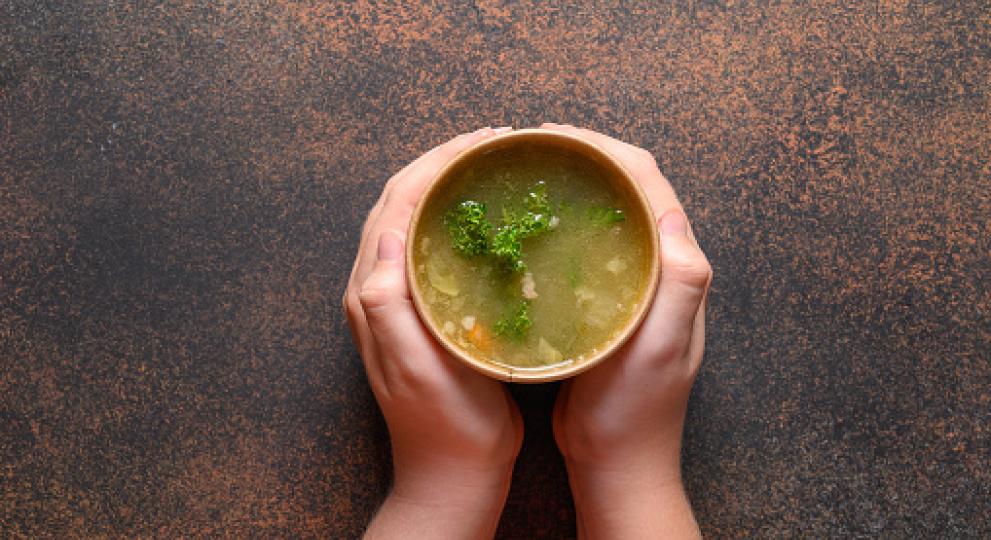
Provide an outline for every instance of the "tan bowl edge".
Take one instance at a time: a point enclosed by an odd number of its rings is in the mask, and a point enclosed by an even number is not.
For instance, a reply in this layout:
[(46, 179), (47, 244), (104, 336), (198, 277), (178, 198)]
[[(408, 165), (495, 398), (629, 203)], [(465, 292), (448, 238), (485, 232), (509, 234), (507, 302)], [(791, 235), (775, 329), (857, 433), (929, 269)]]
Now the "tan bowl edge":
[[(598, 145), (574, 135), (545, 129), (521, 129), (487, 138), (462, 151), (436, 174), (420, 198), (412, 215), (407, 236), (406, 255), (406, 269), (411, 297), (421, 320), (433, 337), (451, 354), (477, 371), (502, 381), (522, 383), (539, 383), (556, 381), (577, 375), (597, 365), (625, 344), (642, 322), (651, 307), (657, 288), (660, 271), (659, 248), (659, 235), (653, 210), (640, 184), (622, 163)], [(431, 320), (415, 276), (415, 248), (413, 240), (424, 208), (437, 189), (445, 185), (448, 173), (467, 159), (492, 147), (500, 145), (511, 139), (531, 140), (553, 144), (577, 151), (615, 169), (627, 181), (614, 183), (615, 187), (634, 200), (645, 218), (650, 237), (650, 264), (647, 286), (642, 295), (640, 305), (636, 313), (608, 345), (580, 363), (560, 364), (542, 368), (516, 368), (476, 359), (451, 342)]]

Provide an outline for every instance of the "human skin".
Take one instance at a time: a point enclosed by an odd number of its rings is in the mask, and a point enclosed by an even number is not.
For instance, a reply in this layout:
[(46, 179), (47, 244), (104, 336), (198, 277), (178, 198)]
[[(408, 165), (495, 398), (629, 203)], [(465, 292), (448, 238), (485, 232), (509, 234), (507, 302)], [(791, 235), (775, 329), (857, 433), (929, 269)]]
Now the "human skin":
[(541, 127), (587, 138), (620, 160), (640, 183), (659, 221), (661, 274), (658, 290), (646, 318), (633, 337), (611, 358), (592, 369), (564, 383), (556, 401), (553, 420), (555, 439), (564, 457), (575, 502), (580, 538), (697, 538), (701, 536), (681, 481), (680, 466), (681, 442), (688, 397), (703, 357), (705, 300), (712, 277), (711, 267), (695, 240), (683, 210), (671, 186), (658, 169), (650, 153), (595, 132), (564, 125), (546, 124)]
[[(512, 468), (523, 438), (520, 413), (503, 385), (476, 372), (457, 361), (430, 337), (413, 308), (402, 256), (412, 210), (435, 173), (461, 151), (501, 130), (484, 129), (457, 137), (423, 155), (390, 179), (366, 222), (344, 300), (345, 310), (371, 386), (386, 420), (393, 446), (394, 486), (366, 532), (366, 538), (492, 538), (508, 492)], [(579, 535), (584, 538), (696, 537), (700, 535), (680, 480), (680, 443), (688, 395), (701, 361), (704, 332), (704, 300), (712, 271), (694, 239), (674, 192), (647, 152), (594, 132), (563, 125), (543, 124), (542, 128), (566, 132), (592, 141), (621, 161), (641, 184), (660, 222), (662, 277), (652, 307), (640, 329), (614, 357), (563, 385), (554, 412), (554, 435), (565, 459), (577, 510)]]
[(391, 439), (394, 476), (392, 489), (366, 532), (366, 538), (492, 538), (508, 492), (512, 469), (522, 441), (523, 427), (519, 411), (503, 384), (480, 374), (457, 361), (431, 338), (418, 317), (410, 298), (404, 262), (404, 244), (412, 212), (423, 191), (436, 172), (461, 151), (492, 135), (497, 131), (487, 128), (456, 138), (428, 152), (391, 178), (367, 220), (344, 300), (345, 309), (353, 335), (363, 359), (369, 383), (387, 423)]

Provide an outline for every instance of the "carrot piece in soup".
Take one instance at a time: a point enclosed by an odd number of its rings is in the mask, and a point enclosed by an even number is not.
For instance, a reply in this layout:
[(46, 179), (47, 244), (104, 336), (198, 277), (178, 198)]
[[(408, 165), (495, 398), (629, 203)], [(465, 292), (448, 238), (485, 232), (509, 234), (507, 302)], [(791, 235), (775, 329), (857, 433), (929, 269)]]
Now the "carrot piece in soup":
[(476, 321), (471, 330), (466, 334), (470, 343), (481, 352), (486, 353), (491, 352), (492, 346), (492, 334), (481, 324)]

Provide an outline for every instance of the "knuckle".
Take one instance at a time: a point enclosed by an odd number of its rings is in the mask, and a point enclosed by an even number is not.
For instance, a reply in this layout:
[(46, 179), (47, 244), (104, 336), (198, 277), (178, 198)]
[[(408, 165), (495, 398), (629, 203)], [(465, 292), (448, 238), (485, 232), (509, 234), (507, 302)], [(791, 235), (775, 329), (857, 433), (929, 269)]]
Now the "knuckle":
[(393, 193), (397, 186), (391, 180), (385, 187), (376, 201), (372, 209), (369, 213), (369, 218), (373, 212), (380, 210), (383, 206), (387, 205), (392, 196)]
[(358, 293), (358, 300), (361, 307), (367, 312), (372, 312), (381, 310), (389, 305), (391, 301), (392, 293), (388, 288), (380, 284), (366, 282)]
[(389, 194), (400, 182), (406, 169), (405, 168), (390, 176), (383, 185), (377, 203), (381, 203), (382, 200), (386, 198)]
[(341, 305), (342, 309), (345, 313), (349, 313), (351, 311), (349, 303), (349, 290), (346, 290), (341, 298)]
[(695, 380), (700, 372), (701, 371), (702, 357), (698, 356), (699, 357), (693, 357), (689, 363), (686, 373), (687, 380)]
[(669, 365), (677, 362), (683, 357), (688, 347), (687, 339), (679, 339), (677, 340), (666, 340), (657, 344), (653, 352), (652, 357), (657, 365)]
[(400, 382), (403, 386), (411, 391), (421, 395), (428, 393), (430, 390), (443, 387), (436, 372), (425, 368), (420, 362), (407, 360), (398, 364), (397, 369), (397, 382)]
[(710, 264), (706, 258), (700, 254), (696, 254), (673, 261), (667, 271), (679, 282), (701, 289), (705, 288), (711, 280), (713, 272)]
[(394, 194), (393, 201), (394, 207), (390, 209), (390, 216), (394, 210), (397, 213), (403, 211), (407, 211), (412, 212), (419, 200), (424, 190), (422, 186), (403, 186), (402, 189), (397, 188)]
[(429, 369), (427, 363), (397, 354), (383, 358), (383, 362), (389, 364), (390, 368), (386, 370), (384, 380), (392, 395), (399, 397), (413, 398), (426, 395), (435, 395), (444, 385), (441, 374), (434, 370)]
[(357, 293), (350, 289), (345, 294), (343, 301), (343, 307), (346, 314), (347, 315), (352, 318), (356, 318), (362, 311), (362, 307)]
[(652, 153), (645, 149), (637, 147), (636, 151), (641, 160), (648, 166), (656, 166), (656, 158)]
[(386, 181), (383, 187), (380, 197), (387, 195), (390, 190), (395, 186), (399, 179), (402, 171), (393, 175)]
[(351, 311), (355, 307), (354, 304), (355, 296), (353, 292), (353, 288), (349, 285), (342, 296), (342, 306), (345, 311)]
[(397, 186), (392, 186), (385, 192), (384, 192), (381, 198), (383, 207), (389, 207), (396, 195)]
[(382, 196), (373, 206), (369, 211), (365, 219), (362, 229), (362, 238), (366, 237), (369, 231), (376, 220), (379, 212), (381, 208), (382, 198)]

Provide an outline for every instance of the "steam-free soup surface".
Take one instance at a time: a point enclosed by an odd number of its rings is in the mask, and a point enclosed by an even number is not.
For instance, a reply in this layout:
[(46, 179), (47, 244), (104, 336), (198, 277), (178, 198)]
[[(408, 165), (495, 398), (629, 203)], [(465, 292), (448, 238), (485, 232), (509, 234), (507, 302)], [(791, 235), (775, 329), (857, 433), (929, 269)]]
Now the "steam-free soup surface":
[[(606, 184), (604, 168), (579, 154), (549, 147), (514, 148), (495, 151), (459, 171), (424, 211), (414, 239), (415, 280), (421, 285), (428, 315), (441, 331), (474, 357), (515, 368), (531, 368), (570, 362), (580, 362), (602, 348), (627, 324), (641, 302), (649, 270), (646, 223), (631, 211), (632, 204)], [(507, 255), (506, 242), (527, 219), (537, 224), (532, 235), (523, 234), (517, 259)], [(465, 224), (474, 225), (475, 238), (465, 238)]]

